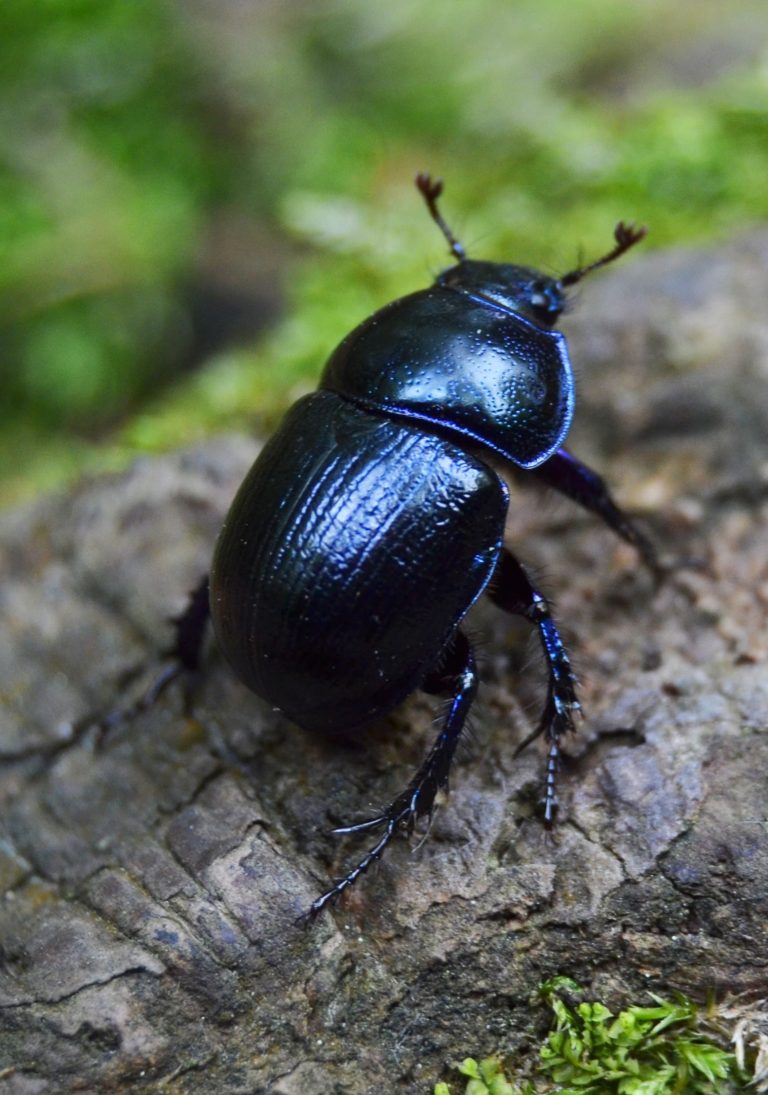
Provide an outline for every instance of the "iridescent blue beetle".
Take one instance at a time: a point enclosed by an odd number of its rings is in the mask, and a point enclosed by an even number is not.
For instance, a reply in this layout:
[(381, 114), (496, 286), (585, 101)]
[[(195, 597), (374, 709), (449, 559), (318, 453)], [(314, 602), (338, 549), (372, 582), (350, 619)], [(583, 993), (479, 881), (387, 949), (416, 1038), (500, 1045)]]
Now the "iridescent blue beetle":
[(418, 818), (431, 813), (438, 790), (447, 784), (450, 765), (477, 688), (475, 657), (460, 623), (483, 592), (505, 611), (526, 617), (539, 631), (549, 672), (548, 694), (537, 731), (549, 744), (543, 817), (551, 825), (556, 809), (555, 779), (561, 738), (570, 730), (578, 707), (575, 678), (546, 602), (503, 541), (509, 491), (486, 457), (493, 456), (525, 470), (597, 514), (658, 570), (654, 548), (614, 503), (601, 478), (561, 448), (573, 414), (574, 386), (565, 337), (552, 329), (564, 308), (565, 290), (593, 270), (614, 260), (641, 239), (646, 230), (618, 224), (615, 247), (600, 260), (555, 279), (521, 266), (469, 260), (437, 210), (442, 183), (422, 174), (416, 181), (457, 262), (430, 287), (387, 305), (348, 335), (330, 356), (317, 391), (294, 405), (251, 469), (234, 500), (216, 545), (209, 585), (203, 583), (177, 624), (176, 658), (194, 668), (209, 607), (220, 648), (239, 677), (251, 689), (308, 731), (353, 730), (387, 714), (417, 688), (451, 698), (433, 747), (407, 787), (378, 816), (336, 832), (381, 831), (376, 843), (349, 873), (313, 903), (308, 915), (315, 916), (375, 862), (398, 831), (410, 832)]

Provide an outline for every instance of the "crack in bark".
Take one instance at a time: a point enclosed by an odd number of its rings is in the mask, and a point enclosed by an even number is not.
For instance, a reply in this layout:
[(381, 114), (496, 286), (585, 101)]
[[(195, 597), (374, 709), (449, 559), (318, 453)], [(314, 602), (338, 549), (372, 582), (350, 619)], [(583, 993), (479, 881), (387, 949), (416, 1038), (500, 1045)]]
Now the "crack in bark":
[(165, 969), (159, 971), (153, 970), (145, 965), (138, 964), (128, 966), (104, 978), (96, 978), (80, 985), (71, 991), (54, 997), (42, 997), (34, 996), (29, 1000), (5, 1004), (0, 1001), (0, 1011), (12, 1011), (23, 1008), (56, 1005), (75, 999), (82, 993), (92, 988), (99, 986), (103, 987), (117, 981), (126, 976), (134, 974), (144, 974), (154, 977), (159, 977), (165, 974)]

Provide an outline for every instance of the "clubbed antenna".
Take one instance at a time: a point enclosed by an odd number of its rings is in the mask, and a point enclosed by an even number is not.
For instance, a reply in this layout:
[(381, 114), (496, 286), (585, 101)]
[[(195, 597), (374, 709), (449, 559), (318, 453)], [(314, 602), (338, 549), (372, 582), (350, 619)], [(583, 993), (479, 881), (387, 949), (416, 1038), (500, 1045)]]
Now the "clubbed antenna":
[(591, 272), (614, 261), (646, 236), (648, 229), (644, 226), (635, 227), (632, 223), (619, 222), (614, 231), (616, 246), (609, 252), (601, 258), (586, 266), (578, 268), (568, 273), (559, 279), (558, 283), (561, 288), (574, 285)]
[(443, 190), (443, 180), (438, 178), (433, 179), (429, 173), (421, 172), (416, 177), (416, 185), (424, 198), (431, 216), (442, 232), (454, 257), (459, 261), (463, 261), (466, 257), (466, 253), (463, 247), (455, 237), (438, 210), (437, 201)]

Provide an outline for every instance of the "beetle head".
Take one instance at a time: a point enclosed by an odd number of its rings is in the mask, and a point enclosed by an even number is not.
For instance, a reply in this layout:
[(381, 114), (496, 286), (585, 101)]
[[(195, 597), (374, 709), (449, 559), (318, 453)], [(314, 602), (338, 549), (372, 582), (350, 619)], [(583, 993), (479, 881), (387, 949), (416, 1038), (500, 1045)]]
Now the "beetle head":
[(436, 283), (480, 298), (499, 307), (515, 312), (542, 325), (550, 327), (556, 323), (564, 308), (566, 299), (565, 290), (593, 271), (612, 262), (646, 236), (646, 228), (619, 222), (614, 231), (615, 247), (595, 262), (574, 269), (557, 279), (549, 277), (529, 268), (508, 264), (470, 260), (440, 213), (437, 203), (443, 189), (442, 179), (433, 179), (428, 173), (420, 173), (416, 179), (416, 185), (424, 198), (431, 216), (442, 232), (457, 263), (438, 277)]
[(549, 277), (535, 270), (523, 266), (466, 259), (441, 274), (436, 280), (437, 284), (458, 290), (525, 317), (543, 326), (551, 327), (556, 323), (564, 308), (566, 299), (564, 288), (560, 280)]

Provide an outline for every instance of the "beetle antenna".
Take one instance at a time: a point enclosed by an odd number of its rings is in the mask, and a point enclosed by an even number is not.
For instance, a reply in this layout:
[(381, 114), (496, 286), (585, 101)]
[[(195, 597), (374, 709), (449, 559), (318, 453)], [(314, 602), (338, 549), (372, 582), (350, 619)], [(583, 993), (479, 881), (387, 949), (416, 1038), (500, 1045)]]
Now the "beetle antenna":
[(648, 229), (644, 226), (637, 227), (631, 223), (620, 222), (615, 226), (614, 235), (616, 245), (610, 252), (594, 262), (585, 266), (577, 268), (561, 277), (558, 281), (558, 285), (562, 288), (575, 284), (591, 272), (614, 261), (646, 236)]
[(416, 177), (416, 185), (424, 198), (431, 216), (442, 232), (449, 246), (450, 252), (459, 261), (466, 259), (466, 253), (463, 247), (456, 238), (438, 210), (437, 201), (443, 191), (443, 181), (439, 178), (434, 179), (428, 172), (419, 172)]

